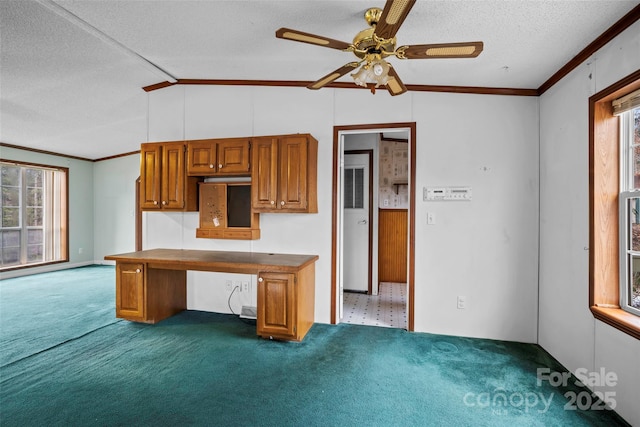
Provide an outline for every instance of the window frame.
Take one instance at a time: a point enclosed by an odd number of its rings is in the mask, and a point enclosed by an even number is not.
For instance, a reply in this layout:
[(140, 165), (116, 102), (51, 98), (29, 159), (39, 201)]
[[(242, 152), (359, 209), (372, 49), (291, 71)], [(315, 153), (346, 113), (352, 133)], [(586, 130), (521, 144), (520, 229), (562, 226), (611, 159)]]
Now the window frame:
[[(69, 262), (69, 168), (65, 167), (21, 161), (0, 158), (0, 162), (11, 164), (23, 168), (38, 168), (58, 171), (64, 175), (64, 182), (60, 185), (61, 201), (58, 211), (53, 213), (60, 216), (59, 222), (60, 230), (58, 238), (60, 243), (54, 248), (50, 244), (48, 249), (60, 254), (59, 258), (54, 260), (29, 263), (4, 267), (0, 267), (0, 272), (5, 272), (28, 268), (32, 268), (61, 263)], [(22, 211), (22, 204), (26, 202), (23, 192), (27, 182), (21, 182), (20, 198), (22, 199), (21, 206)], [(20, 229), (25, 231), (30, 227), (24, 226), (21, 221)], [(45, 240), (44, 245), (46, 251), (47, 242)], [(46, 227), (43, 222), (43, 229)]]
[[(640, 263), (640, 249), (633, 250), (633, 241), (632, 236), (633, 230), (630, 226), (631, 216), (635, 216), (636, 225), (640, 215), (640, 187), (635, 182), (635, 174), (636, 150), (639, 146), (634, 144), (634, 121), (631, 113), (639, 108), (635, 108), (619, 115), (620, 132), (619, 136), (620, 144), (620, 183), (619, 206), (619, 225), (620, 229), (619, 242), (620, 259), (619, 302), (620, 308), (636, 316), (640, 316), (640, 309), (633, 307), (630, 300), (633, 271), (633, 264)], [(636, 208), (631, 213), (631, 200), (635, 200)]]
[(595, 94), (589, 98), (589, 263), (589, 308), (595, 318), (635, 338), (640, 340), (640, 317), (626, 311), (620, 307), (620, 250), (619, 245), (620, 147), (620, 129), (619, 118), (613, 115), (612, 101), (640, 88), (640, 69)]

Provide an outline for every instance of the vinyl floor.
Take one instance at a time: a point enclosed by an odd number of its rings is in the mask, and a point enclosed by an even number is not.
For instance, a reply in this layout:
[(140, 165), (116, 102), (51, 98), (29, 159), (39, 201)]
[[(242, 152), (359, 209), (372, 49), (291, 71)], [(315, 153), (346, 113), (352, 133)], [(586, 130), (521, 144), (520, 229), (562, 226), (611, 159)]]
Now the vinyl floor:
[(381, 282), (378, 295), (369, 295), (361, 293), (345, 292), (343, 300), (343, 315), (342, 322), (352, 324), (375, 326), (405, 329), (407, 328), (407, 310), (406, 283), (401, 283)]

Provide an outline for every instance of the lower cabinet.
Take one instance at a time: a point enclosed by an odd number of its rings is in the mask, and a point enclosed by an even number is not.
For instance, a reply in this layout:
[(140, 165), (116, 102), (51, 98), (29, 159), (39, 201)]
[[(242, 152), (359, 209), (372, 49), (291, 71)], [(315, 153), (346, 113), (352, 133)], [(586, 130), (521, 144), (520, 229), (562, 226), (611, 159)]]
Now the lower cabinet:
[[(256, 332), (258, 336), (271, 339), (302, 341), (314, 322), (315, 288), (315, 261), (294, 272), (258, 272)], [(169, 270), (164, 265), (130, 262), (116, 262), (116, 317), (136, 322), (155, 323), (174, 315), (186, 309), (186, 270)]]
[(116, 268), (116, 317), (134, 320), (143, 319), (145, 315), (144, 290), (144, 264), (136, 263), (117, 263)]
[(125, 263), (117, 262), (116, 267), (116, 317), (132, 321), (148, 323), (156, 323), (186, 309), (186, 271), (148, 268), (144, 263)]
[(296, 273), (262, 272), (258, 274), (257, 297), (257, 317), (256, 326), (258, 335), (265, 338), (301, 341), (314, 323), (314, 316), (315, 292), (314, 286), (315, 276), (315, 265), (313, 263)]

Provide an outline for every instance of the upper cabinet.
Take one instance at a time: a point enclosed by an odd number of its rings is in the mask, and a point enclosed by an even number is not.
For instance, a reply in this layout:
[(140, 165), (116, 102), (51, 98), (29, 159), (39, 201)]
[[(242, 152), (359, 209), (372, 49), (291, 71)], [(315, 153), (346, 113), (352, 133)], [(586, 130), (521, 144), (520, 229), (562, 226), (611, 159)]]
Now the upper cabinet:
[(317, 213), (317, 153), (318, 141), (309, 134), (297, 134), (254, 138), (253, 142), (251, 160), (251, 178), (252, 208), (254, 212)]
[(197, 183), (202, 179), (195, 177), (187, 177), (185, 163), (186, 146), (185, 142), (165, 142), (161, 143), (145, 143), (141, 144), (140, 206), (142, 210), (159, 210), (198, 211), (198, 192)]
[(233, 138), (231, 139), (208, 139), (187, 141), (187, 175), (192, 176), (249, 176), (250, 172), (250, 138)]

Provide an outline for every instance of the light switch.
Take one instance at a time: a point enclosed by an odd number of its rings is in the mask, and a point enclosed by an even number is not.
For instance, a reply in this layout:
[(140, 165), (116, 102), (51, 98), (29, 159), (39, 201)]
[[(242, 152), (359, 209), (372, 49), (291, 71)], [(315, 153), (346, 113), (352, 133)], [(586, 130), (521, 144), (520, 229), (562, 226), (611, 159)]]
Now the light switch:
[(437, 222), (436, 221), (435, 213), (431, 212), (428, 212), (427, 215), (427, 224), (429, 225), (433, 225)]

